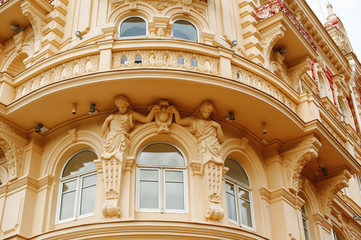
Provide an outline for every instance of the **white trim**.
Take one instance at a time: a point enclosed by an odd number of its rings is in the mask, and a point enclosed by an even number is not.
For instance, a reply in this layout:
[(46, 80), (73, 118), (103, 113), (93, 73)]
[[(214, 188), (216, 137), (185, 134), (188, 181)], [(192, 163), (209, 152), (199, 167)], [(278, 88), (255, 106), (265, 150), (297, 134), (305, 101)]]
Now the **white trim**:
[[(80, 219), (92, 216), (94, 216), (94, 211), (86, 214), (80, 215), (80, 207), (82, 196), (82, 186), (83, 178), (89, 176), (95, 175), (95, 178), (97, 178), (97, 169), (92, 169), (94, 170), (90, 170), (71, 175), (65, 177), (60, 179), (59, 184), (59, 188), (57, 204), (55, 224), (59, 224), (76, 220), (76, 219)], [(75, 190), (74, 211), (72, 217), (60, 220), (60, 213), (62, 206), (63, 187), (64, 183), (70, 182), (76, 180), (76, 185)], [(65, 169), (69, 162), (76, 155), (82, 152), (86, 151), (90, 151), (96, 153), (91, 149), (84, 149), (75, 153), (68, 159), (63, 168), (60, 176), (62, 176)], [(96, 194), (96, 179), (94, 184), (89, 186), (95, 186), (95, 190), (94, 194)], [(94, 208), (95, 210), (95, 205)]]
[[(147, 38), (148, 36), (148, 22), (145, 18), (141, 16), (136, 15), (134, 16), (130, 16), (123, 19), (119, 24), (117, 37), (119, 38), (117, 39), (128, 39), (143, 38)], [(145, 27), (146, 31), (146, 34), (145, 35), (133, 36), (125, 37), (121, 37), (120, 35), (121, 29), (120, 31), (121, 26), (123, 23), (125, 21), (130, 18), (139, 18), (143, 19), (146, 25)]]
[[(137, 163), (140, 155), (148, 146), (155, 144), (166, 144), (177, 149), (180, 153), (184, 160), (184, 166), (160, 165), (151, 165), (137, 164), (136, 171), (136, 212), (149, 212), (172, 213), (188, 213), (188, 197), (187, 162), (185, 157), (182, 151), (177, 147), (172, 144), (165, 142), (154, 142), (145, 146), (138, 154), (137, 159)], [(158, 208), (140, 208), (140, 171), (144, 169), (154, 170), (158, 170)], [(166, 202), (165, 181), (165, 172), (168, 171), (183, 172), (183, 197), (184, 209), (165, 209)]]
[[(188, 41), (196, 42), (200, 42), (199, 31), (196, 25), (192, 22), (186, 19), (178, 18), (180, 19), (177, 19), (173, 21), (172, 34), (172, 38), (175, 39), (180, 39)], [(196, 30), (197, 41), (196, 39), (196, 41), (180, 38), (174, 37), (173, 34), (174, 28), (174, 24), (178, 21), (180, 21), (181, 20), (189, 22)]]

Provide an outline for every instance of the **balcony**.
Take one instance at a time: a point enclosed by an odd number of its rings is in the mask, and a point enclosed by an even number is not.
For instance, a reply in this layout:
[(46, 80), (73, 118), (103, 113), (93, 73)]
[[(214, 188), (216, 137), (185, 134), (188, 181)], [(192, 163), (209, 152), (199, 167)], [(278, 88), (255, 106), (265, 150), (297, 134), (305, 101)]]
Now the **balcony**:
[(270, 56), (272, 49), (281, 49), (285, 58), (284, 62), (290, 67), (298, 64), (300, 59), (304, 59), (309, 57), (313, 60), (316, 56), (317, 47), (309, 35), (304, 29), (301, 24), (281, 0), (272, 0), (266, 4), (256, 9), (256, 18), (258, 21), (257, 27), (261, 34), (263, 40), (272, 45), (264, 46), (269, 51), (268, 56), (266, 53), (266, 58)]

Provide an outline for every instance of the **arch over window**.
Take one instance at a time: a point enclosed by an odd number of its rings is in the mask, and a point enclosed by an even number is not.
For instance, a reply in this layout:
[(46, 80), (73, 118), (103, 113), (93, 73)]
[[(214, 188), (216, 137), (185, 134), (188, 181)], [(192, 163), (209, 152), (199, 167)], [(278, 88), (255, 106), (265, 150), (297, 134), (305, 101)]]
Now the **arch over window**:
[(196, 27), (190, 22), (185, 20), (176, 20), (173, 24), (173, 37), (197, 42), (198, 40), (198, 35)]
[(66, 163), (61, 175), (60, 183), (58, 213), (57, 221), (62, 222), (73, 220), (82, 217), (93, 215), (94, 211), (95, 199), (96, 175), (96, 166), (93, 161), (97, 159), (97, 155), (91, 150), (87, 149), (78, 152), (71, 157)]
[(233, 221), (242, 226), (249, 228), (253, 228), (252, 209), (252, 198), (250, 188), (250, 183), (247, 174), (243, 168), (238, 162), (228, 157), (225, 161), (225, 166), (229, 169), (226, 175), (226, 196), (227, 200), (228, 216), (229, 220)]
[(138, 157), (137, 176), (137, 208), (139, 211), (158, 212), (185, 212), (187, 209), (187, 204), (186, 197), (187, 193), (186, 188), (186, 165), (185, 160), (181, 152), (175, 147), (167, 143), (153, 143), (144, 148)]
[(121, 37), (129, 37), (142, 36), (146, 36), (147, 34), (146, 22), (143, 18), (137, 17), (130, 17), (126, 19), (120, 24), (119, 35)]

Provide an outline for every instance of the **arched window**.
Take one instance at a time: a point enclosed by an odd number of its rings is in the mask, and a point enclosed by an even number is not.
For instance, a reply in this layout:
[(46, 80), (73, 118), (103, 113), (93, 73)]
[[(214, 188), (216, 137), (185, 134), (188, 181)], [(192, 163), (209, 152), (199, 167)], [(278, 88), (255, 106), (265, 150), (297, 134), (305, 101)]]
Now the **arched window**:
[(197, 30), (193, 24), (188, 21), (184, 20), (176, 20), (173, 25), (173, 37), (197, 42), (198, 41)]
[(94, 211), (95, 199), (96, 177), (96, 166), (93, 161), (93, 160), (97, 159), (97, 155), (91, 150), (83, 150), (73, 155), (67, 162), (62, 172), (60, 182), (58, 213), (58, 217), (57, 218), (58, 222), (68, 221), (87, 216), (93, 215)]
[(133, 37), (146, 36), (147, 34), (146, 28), (146, 24), (145, 20), (139, 17), (132, 17), (125, 19), (120, 25), (119, 36), (122, 37)]
[(193, 58), (191, 61), (191, 67), (193, 67), (197, 68), (198, 66), (198, 65), (197, 61)]
[(136, 64), (141, 64), (142, 63), (142, 59), (140, 55), (137, 55), (134, 62)]
[(184, 61), (183, 57), (179, 56), (177, 59), (177, 64), (180, 65), (184, 65)]
[(305, 238), (306, 240), (310, 240), (310, 235), (309, 231), (310, 232), (309, 228), (308, 219), (305, 207), (303, 205), (301, 209), (302, 211), (302, 219), (304, 231)]
[(128, 61), (126, 56), (123, 56), (121, 59), (121, 64), (127, 64), (127, 60)]
[(187, 207), (186, 174), (186, 165), (185, 160), (182, 154), (178, 149), (171, 145), (166, 143), (153, 143), (144, 148), (138, 157), (137, 166), (137, 208), (139, 211), (158, 212), (186, 212)]
[(228, 157), (225, 161), (225, 166), (229, 169), (226, 175), (226, 193), (228, 213), (228, 219), (242, 226), (249, 228), (253, 228), (252, 209), (252, 200), (249, 180), (247, 174), (243, 168), (238, 162)]

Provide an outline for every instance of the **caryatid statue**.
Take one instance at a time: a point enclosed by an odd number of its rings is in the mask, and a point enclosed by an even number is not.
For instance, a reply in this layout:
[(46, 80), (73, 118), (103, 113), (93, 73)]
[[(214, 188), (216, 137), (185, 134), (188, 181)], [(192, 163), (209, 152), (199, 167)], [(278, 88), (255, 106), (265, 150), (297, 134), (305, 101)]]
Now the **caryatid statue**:
[(199, 108), (195, 111), (191, 117), (181, 118), (179, 113), (174, 107), (173, 109), (175, 121), (177, 124), (190, 126), (189, 127), (190, 132), (197, 138), (198, 157), (202, 164), (207, 182), (207, 188), (209, 189), (208, 196), (209, 207), (206, 216), (211, 219), (215, 220), (219, 220), (223, 218), (224, 212), (220, 204), (220, 195), (224, 162), (222, 158), (222, 149), (220, 144), (223, 140), (223, 133), (220, 125), (214, 121), (215, 117), (215, 109), (214, 104), (210, 101), (204, 101)]
[(103, 208), (103, 216), (120, 216), (120, 209), (118, 206), (119, 193), (123, 167), (127, 154), (130, 130), (134, 127), (136, 121), (143, 123), (151, 122), (158, 107), (157, 105), (152, 108), (149, 114), (145, 116), (130, 109), (130, 101), (123, 95), (117, 95), (114, 100), (117, 107), (119, 111), (107, 117), (102, 127), (104, 153), (101, 157), (103, 172), (103, 177), (106, 188), (106, 199)]

